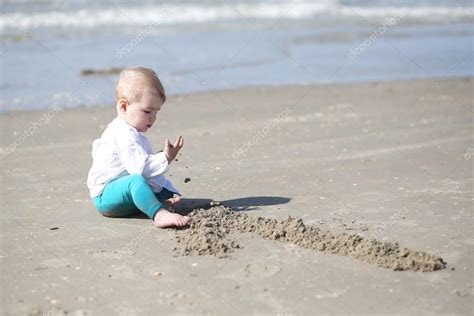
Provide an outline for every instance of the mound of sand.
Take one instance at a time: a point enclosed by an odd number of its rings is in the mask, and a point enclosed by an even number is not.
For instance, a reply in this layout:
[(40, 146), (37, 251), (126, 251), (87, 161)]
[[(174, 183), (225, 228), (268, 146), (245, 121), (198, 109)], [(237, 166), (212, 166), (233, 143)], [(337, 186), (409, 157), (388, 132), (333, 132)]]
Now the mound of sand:
[(356, 234), (337, 234), (314, 227), (305, 225), (301, 219), (288, 218), (281, 220), (250, 216), (244, 213), (234, 211), (228, 207), (215, 204), (209, 208), (194, 209), (189, 215), (191, 219), (189, 228), (176, 232), (177, 244), (174, 250), (176, 255), (214, 255), (218, 257), (226, 257), (240, 246), (235, 240), (231, 240), (228, 236), (230, 232), (248, 232), (255, 233), (266, 239), (290, 243), (306, 248), (317, 250), (322, 252), (347, 256), (379, 266), (397, 271), (421, 271), (425, 272), (443, 269), (446, 264), (442, 258), (422, 252), (400, 247), (398, 243), (383, 242), (373, 239), (369, 240)]

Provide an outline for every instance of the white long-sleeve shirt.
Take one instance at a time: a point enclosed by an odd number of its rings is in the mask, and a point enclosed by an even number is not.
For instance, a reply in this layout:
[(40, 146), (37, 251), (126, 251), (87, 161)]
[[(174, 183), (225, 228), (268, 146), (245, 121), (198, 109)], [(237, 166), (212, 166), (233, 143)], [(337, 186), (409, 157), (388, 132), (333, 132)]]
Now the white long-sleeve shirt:
[(120, 118), (115, 118), (106, 128), (100, 138), (93, 141), (92, 152), (93, 163), (88, 175), (87, 184), (92, 198), (101, 195), (106, 184), (118, 178), (131, 174), (139, 174), (146, 178), (149, 185), (154, 192), (159, 192), (164, 188), (179, 194), (178, 190), (164, 177), (164, 173), (169, 169), (167, 158), (163, 152), (153, 154), (150, 143), (145, 136)]

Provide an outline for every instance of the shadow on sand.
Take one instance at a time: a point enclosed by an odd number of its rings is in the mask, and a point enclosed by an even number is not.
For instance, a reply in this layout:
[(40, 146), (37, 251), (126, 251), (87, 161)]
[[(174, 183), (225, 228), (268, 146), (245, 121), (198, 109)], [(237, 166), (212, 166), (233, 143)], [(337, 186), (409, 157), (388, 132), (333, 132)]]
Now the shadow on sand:
[[(284, 204), (288, 203), (291, 199), (286, 197), (266, 196), (255, 196), (253, 197), (246, 197), (227, 200), (220, 201), (215, 204), (213, 204), (217, 202), (215, 200), (207, 198), (183, 198), (179, 204), (176, 210), (179, 214), (185, 215), (191, 212), (195, 209), (209, 209), (214, 205), (218, 205), (219, 202), (226, 206), (231, 208), (236, 211), (249, 211), (257, 209), (261, 206), (266, 206)], [(129, 217), (133, 218), (147, 218), (145, 214), (140, 213)]]
[[(257, 209), (261, 206), (266, 206), (284, 204), (288, 203), (291, 199), (286, 197), (266, 196), (256, 196), (252, 197), (246, 197), (227, 200), (220, 201), (224, 206), (230, 207), (236, 211), (249, 211)], [(200, 198), (183, 198), (177, 210), (180, 213), (188, 213), (197, 208), (202, 208), (206, 209), (212, 207), (214, 200), (210, 199)]]

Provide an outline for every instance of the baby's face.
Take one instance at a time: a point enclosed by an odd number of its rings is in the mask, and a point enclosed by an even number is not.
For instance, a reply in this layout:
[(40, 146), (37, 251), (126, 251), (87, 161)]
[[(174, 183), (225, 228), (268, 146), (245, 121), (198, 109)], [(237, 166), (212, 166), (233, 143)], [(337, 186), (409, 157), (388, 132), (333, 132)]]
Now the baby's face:
[(146, 93), (142, 96), (141, 100), (128, 104), (125, 116), (127, 123), (135, 128), (140, 132), (146, 132), (153, 125), (156, 120), (157, 113), (161, 108), (163, 104), (161, 97), (153, 93)]

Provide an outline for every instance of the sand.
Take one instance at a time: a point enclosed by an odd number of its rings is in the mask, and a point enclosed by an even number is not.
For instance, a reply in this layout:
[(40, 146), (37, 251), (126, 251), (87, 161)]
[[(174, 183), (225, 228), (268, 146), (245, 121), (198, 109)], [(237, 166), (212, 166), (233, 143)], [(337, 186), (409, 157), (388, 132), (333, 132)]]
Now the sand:
[[(147, 134), (156, 151), (162, 149), (163, 139), (184, 135), (185, 146), (167, 175), (185, 197), (177, 211), (184, 212), (197, 209), (219, 200), (233, 211), (227, 219), (206, 212), (228, 212), (219, 205), (194, 214), (193, 226), (186, 230), (156, 229), (148, 218), (104, 218), (94, 210), (85, 183), (91, 163), (91, 143), (114, 117), (113, 106), (96, 106), (54, 111), (0, 113), (1, 181), (1, 314), (6, 315), (176, 315), (222, 315), (408, 314), (413, 315), (440, 314), (473, 315), (473, 160), (473, 83), (471, 79), (450, 79), (311, 86), (261, 87), (172, 96), (159, 113), (158, 123)], [(220, 244), (219, 250), (206, 253), (205, 248), (186, 247), (186, 237), (203, 233)], [(206, 223), (214, 226), (195, 230)]]
[(425, 272), (434, 271), (445, 268), (446, 263), (440, 258), (429, 254), (400, 247), (397, 243), (382, 242), (375, 239), (368, 240), (357, 234), (335, 234), (318, 228), (305, 225), (301, 219), (288, 218), (281, 220), (249, 216), (244, 213), (239, 213), (223, 205), (193, 210), (189, 215), (190, 219), (189, 229), (181, 230), (177, 235), (178, 246), (174, 250), (177, 255), (214, 255), (221, 258), (225, 257), (235, 249), (241, 247), (236, 240), (227, 240), (227, 236), (230, 232), (255, 233), (266, 239), (282, 241), (306, 248), (312, 249), (327, 253), (349, 256), (353, 258), (397, 271), (420, 271)]

